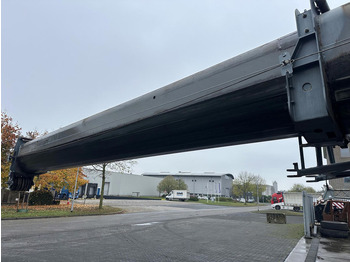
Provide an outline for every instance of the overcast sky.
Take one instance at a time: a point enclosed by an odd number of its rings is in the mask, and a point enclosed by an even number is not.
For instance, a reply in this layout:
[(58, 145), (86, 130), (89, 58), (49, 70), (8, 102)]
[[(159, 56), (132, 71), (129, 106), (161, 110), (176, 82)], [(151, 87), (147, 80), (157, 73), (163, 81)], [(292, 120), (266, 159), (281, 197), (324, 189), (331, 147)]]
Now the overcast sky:
[[(294, 12), (296, 8), (302, 11), (309, 8), (309, 0), (289, 1), (274, 0), (232, 1), (179, 0), (175, 1), (113, 0), (2, 0), (1, 17), (1, 51), (2, 75), (1, 108), (11, 116), (23, 129), (23, 133), (36, 129), (41, 132), (46, 131), (50, 132), (161, 87), (278, 38), (296, 30)], [(286, 168), (292, 168), (292, 163), (299, 161), (298, 147), (296, 139), (276, 141), (198, 151), (139, 159), (133, 173), (169, 171), (214, 172), (228, 172), (236, 176), (243, 170), (262, 176), (269, 185), (276, 180), (280, 189), (288, 189), (295, 183), (305, 183), (306, 178), (296, 179), (287, 178)], [(307, 156), (308, 166), (316, 165), (312, 150)], [(348, 1), (328, 1), (332, 9)], [(306, 184), (319, 190), (324, 182)]]

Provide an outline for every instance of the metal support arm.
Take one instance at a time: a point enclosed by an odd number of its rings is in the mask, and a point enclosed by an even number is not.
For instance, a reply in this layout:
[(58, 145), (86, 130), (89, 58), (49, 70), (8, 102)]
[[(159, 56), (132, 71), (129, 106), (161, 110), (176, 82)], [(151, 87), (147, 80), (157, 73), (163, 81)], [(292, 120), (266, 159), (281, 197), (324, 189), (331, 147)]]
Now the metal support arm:
[[(294, 168), (286, 171), (298, 173), (295, 175), (290, 175), (287, 177), (299, 177), (304, 176), (311, 177), (315, 177), (315, 180), (307, 182), (314, 182), (348, 176), (350, 173), (350, 162), (337, 164), (335, 163), (333, 151), (333, 146), (337, 145), (342, 146), (346, 146), (348, 142), (341, 129), (334, 113), (334, 103), (332, 103), (332, 89), (329, 85), (330, 79), (327, 79), (325, 64), (323, 56), (325, 49), (321, 47), (321, 43), (330, 42), (326, 39), (320, 40), (321, 22), (325, 20), (321, 17), (330, 10), (326, 1), (316, 0), (311, 0), (311, 10), (301, 13), (296, 9), (296, 19), (299, 39), (292, 55), (285, 53), (279, 58), (282, 65), (282, 75), (286, 75), (286, 86), (288, 97), (288, 106), (290, 115), (298, 131), (306, 140), (308, 144), (302, 144), (301, 136), (299, 136), (299, 145), (301, 165), (301, 169), (298, 168), (298, 164), (294, 162)], [(315, 148), (317, 167), (305, 168), (305, 163), (303, 149), (306, 146)], [(326, 147), (329, 155), (330, 165), (324, 167), (323, 163), (321, 147)], [(327, 38), (324, 34), (322, 37)]]

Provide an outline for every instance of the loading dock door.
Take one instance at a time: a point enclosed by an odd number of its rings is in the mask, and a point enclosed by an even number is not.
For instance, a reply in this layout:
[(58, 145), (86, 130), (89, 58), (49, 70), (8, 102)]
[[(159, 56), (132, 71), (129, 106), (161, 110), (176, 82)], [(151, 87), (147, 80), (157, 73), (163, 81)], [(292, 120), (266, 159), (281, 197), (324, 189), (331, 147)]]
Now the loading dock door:
[(96, 195), (97, 191), (97, 185), (98, 187), (97, 183), (89, 183), (88, 186), (88, 190), (87, 197), (90, 198), (94, 197)]

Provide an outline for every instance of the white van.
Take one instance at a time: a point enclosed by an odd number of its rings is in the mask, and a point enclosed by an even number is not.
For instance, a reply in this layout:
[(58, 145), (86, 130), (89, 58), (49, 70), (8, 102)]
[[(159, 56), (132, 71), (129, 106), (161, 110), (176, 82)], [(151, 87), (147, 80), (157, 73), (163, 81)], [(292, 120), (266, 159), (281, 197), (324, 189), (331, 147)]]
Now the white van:
[(190, 194), (189, 191), (185, 190), (173, 190), (166, 196), (166, 200), (175, 200), (177, 199), (183, 201), (188, 200), (190, 198)]

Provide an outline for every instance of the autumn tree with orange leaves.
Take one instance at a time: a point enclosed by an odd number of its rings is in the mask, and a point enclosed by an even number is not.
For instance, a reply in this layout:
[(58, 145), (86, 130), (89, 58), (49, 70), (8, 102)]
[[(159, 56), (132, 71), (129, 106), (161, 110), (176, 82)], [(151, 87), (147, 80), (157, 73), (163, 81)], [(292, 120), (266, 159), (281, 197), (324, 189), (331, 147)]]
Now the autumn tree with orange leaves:
[(13, 119), (4, 112), (2, 112), (1, 115), (1, 188), (8, 188), (7, 182), (11, 164), (8, 160), (9, 156), (11, 156), (17, 140), (21, 133), (21, 129), (18, 124), (13, 122)]
[[(73, 192), (74, 190), (76, 176), (77, 172), (77, 168), (69, 168), (71, 169), (66, 169), (51, 171), (45, 174), (35, 177), (34, 182), (34, 186), (38, 188), (44, 189), (45, 188), (49, 189), (54, 188), (58, 193), (64, 187), (70, 191), (68, 192)], [(77, 184), (77, 188), (89, 182), (86, 177), (81, 168), (79, 168), (79, 171)]]

